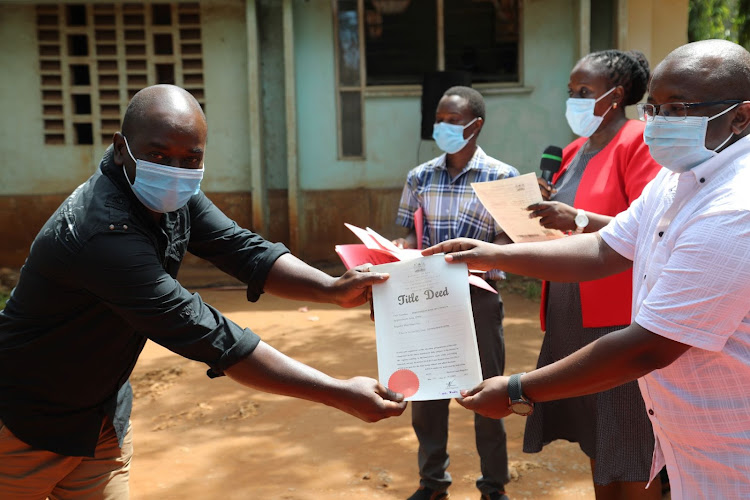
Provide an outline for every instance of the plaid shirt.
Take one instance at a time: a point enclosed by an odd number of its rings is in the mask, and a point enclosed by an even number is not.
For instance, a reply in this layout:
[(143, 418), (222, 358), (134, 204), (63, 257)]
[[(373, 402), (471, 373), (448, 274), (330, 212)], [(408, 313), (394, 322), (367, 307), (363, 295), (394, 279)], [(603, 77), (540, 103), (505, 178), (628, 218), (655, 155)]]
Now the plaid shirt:
[[(471, 187), (471, 183), (491, 181), (519, 175), (518, 169), (486, 155), (478, 146), (474, 155), (463, 170), (453, 179), (448, 172), (444, 154), (411, 170), (408, 174), (401, 198), (396, 220), (397, 224), (412, 229), (414, 228), (414, 213), (421, 206), (423, 210), (424, 228), (421, 236), (423, 248), (454, 238), (465, 237), (492, 242), (502, 230), (482, 204)], [(503, 279), (503, 274), (498, 269), (487, 272), (486, 279)]]

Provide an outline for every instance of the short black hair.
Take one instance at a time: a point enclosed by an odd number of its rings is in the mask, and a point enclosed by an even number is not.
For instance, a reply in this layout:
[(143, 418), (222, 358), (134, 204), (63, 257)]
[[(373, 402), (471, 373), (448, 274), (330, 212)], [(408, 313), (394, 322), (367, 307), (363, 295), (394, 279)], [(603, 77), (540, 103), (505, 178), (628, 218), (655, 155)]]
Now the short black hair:
[(453, 86), (444, 92), (443, 96), (458, 96), (467, 100), (470, 109), (474, 117), (478, 117), (485, 121), (485, 105), (483, 97), (479, 92), (472, 88), (464, 86)]
[(623, 105), (627, 106), (638, 103), (646, 92), (650, 75), (649, 64), (644, 54), (638, 51), (623, 51), (611, 49), (590, 53), (582, 59), (592, 62), (602, 68), (612, 87), (622, 86), (624, 90), (624, 98)]

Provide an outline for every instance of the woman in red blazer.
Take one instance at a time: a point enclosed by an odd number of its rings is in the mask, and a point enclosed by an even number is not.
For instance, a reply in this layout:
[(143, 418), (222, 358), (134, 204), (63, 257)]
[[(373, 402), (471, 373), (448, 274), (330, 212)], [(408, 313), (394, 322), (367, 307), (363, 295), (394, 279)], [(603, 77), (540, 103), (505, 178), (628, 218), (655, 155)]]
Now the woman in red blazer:
[[(549, 186), (543, 179), (539, 180), (545, 202), (529, 207), (532, 217), (539, 217), (540, 225), (573, 233), (597, 231), (632, 203), (661, 167), (652, 158), (643, 140), (644, 122), (627, 119), (624, 108), (640, 101), (646, 89), (649, 76), (648, 63), (642, 53), (608, 50), (590, 54), (579, 61), (571, 72), (566, 117), (572, 130), (581, 137), (564, 148), (562, 167)], [(596, 498), (661, 499), (661, 486), (655, 483), (646, 491), (654, 444), (653, 432), (636, 381), (606, 392), (588, 396), (538, 404), (527, 422), (524, 443), (524, 452), (538, 452), (549, 442), (559, 439), (577, 442), (591, 460)], [(538, 363), (539, 367), (553, 363), (611, 331), (620, 329), (631, 323), (631, 275), (630, 271), (603, 279), (580, 283), (544, 283), (541, 316), (545, 335)]]

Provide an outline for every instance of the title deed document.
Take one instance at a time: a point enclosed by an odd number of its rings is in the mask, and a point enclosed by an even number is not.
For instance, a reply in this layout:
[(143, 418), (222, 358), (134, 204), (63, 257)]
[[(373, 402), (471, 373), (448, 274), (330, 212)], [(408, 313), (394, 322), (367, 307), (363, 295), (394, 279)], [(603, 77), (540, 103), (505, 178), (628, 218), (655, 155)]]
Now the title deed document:
[(390, 277), (386, 282), (372, 286), (379, 379), (382, 384), (397, 392), (402, 393), (407, 400), (433, 400), (460, 397), (460, 389), (471, 389), (482, 381), (482, 375), (471, 306), (467, 266), (463, 264), (448, 264), (443, 254), (371, 267), (373, 271), (390, 273)]

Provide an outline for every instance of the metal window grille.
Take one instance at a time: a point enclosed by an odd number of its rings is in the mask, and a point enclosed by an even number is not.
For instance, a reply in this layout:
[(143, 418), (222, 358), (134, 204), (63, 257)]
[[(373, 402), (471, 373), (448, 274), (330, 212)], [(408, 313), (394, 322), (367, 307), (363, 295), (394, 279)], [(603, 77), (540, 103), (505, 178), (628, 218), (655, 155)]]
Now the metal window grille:
[(159, 83), (171, 83), (187, 89), (205, 109), (200, 13), (199, 3), (176, 3), (59, 4), (36, 5), (36, 19), (40, 66), (45, 143), (54, 145), (107, 144), (120, 126), (122, 116), (130, 99), (140, 88)]

